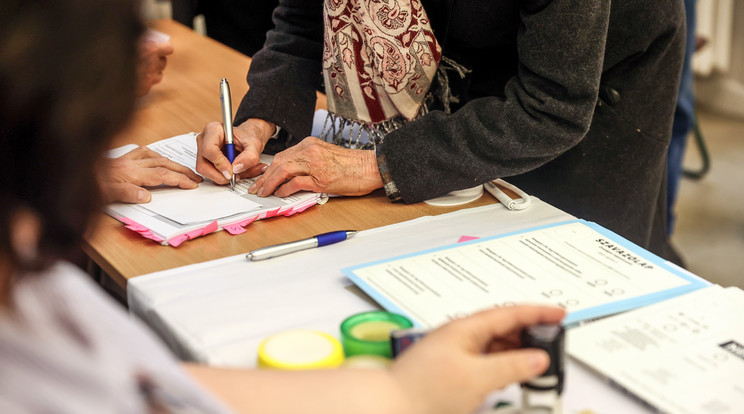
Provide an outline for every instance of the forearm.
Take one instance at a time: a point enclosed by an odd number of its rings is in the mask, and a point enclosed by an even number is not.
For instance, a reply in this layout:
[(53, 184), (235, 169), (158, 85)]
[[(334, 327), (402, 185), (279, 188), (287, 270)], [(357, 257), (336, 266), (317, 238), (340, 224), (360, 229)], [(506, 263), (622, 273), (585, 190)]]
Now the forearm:
[(342, 369), (322, 371), (303, 371), (293, 372), (269, 370), (243, 370), (214, 368), (201, 365), (186, 364), (186, 371), (198, 382), (238, 413), (298, 413), (347, 414), (351, 412), (358, 414), (376, 414), (380, 413), (393, 414), (415, 414), (407, 399), (389, 370), (362, 370)]

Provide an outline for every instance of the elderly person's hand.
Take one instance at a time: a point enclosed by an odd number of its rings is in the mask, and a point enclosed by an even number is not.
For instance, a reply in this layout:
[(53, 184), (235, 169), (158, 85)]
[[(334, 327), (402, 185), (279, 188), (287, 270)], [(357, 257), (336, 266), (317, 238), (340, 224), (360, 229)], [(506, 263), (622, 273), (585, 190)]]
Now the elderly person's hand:
[(227, 184), (234, 173), (240, 177), (254, 177), (262, 173), (267, 168), (266, 164), (260, 163), (260, 156), (267, 142), (274, 133), (276, 127), (273, 123), (258, 119), (249, 119), (239, 126), (233, 128), (234, 142), (238, 154), (232, 164), (229, 161), (222, 151), (225, 145), (225, 137), (223, 125), (219, 122), (210, 122), (197, 137), (197, 158), (196, 169), (201, 174), (218, 184)]
[(137, 96), (143, 96), (147, 94), (154, 85), (160, 82), (163, 78), (163, 71), (166, 67), (167, 59), (166, 57), (174, 52), (173, 46), (166, 36), (158, 36), (158, 33), (151, 35), (149, 31), (140, 40), (138, 44), (138, 51), (139, 53), (137, 65), (138, 85), (137, 92)]
[(98, 178), (103, 194), (105, 202), (148, 203), (151, 198), (151, 193), (143, 187), (164, 185), (194, 190), (203, 179), (190, 169), (167, 158), (146, 147), (140, 147), (118, 158), (110, 159), (104, 159), (98, 170)]
[(250, 187), (249, 192), (262, 196), (274, 195), (280, 197), (285, 197), (302, 190), (317, 192), (325, 192), (339, 195), (356, 196), (367, 194), (383, 186), (374, 150), (352, 150), (328, 143), (314, 137), (307, 137), (298, 144), (277, 154), (262, 176)]

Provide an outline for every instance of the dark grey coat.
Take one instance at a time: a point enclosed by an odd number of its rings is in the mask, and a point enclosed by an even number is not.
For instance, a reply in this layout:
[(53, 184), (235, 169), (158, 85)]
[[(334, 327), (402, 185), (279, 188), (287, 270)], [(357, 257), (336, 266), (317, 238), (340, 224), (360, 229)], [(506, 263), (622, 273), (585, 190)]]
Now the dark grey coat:
[[(473, 70), (466, 79), (452, 83), (462, 102), (451, 115), (436, 110), (386, 136), (382, 146), (392, 177), (405, 202), (412, 203), (502, 177), (555, 206), (581, 218), (594, 221), (665, 257), (665, 179), (666, 157), (684, 49), (684, 10), (681, 0), (422, 0), (445, 55)], [(321, 0), (282, 0), (274, 15), (276, 28), (269, 32), (265, 48), (255, 56), (247, 78), (251, 88), (238, 109), (236, 124), (254, 116), (280, 124), (291, 135), (284, 145), (292, 145), (310, 133), (316, 88), (321, 86), (322, 27)]]

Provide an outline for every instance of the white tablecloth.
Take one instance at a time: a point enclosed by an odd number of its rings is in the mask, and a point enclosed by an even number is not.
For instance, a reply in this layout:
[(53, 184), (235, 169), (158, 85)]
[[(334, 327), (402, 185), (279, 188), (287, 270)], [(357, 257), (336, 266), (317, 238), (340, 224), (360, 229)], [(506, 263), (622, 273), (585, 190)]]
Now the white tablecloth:
[[(454, 243), (462, 236), (483, 237), (573, 219), (574, 217), (534, 198), (532, 206), (524, 211), (510, 211), (498, 204), (462, 210), (444, 215), (423, 217), (406, 222), (360, 232), (352, 239), (332, 245), (259, 262), (250, 262), (241, 255), (154, 273), (130, 279), (127, 290), (130, 311), (150, 325), (180, 358), (217, 366), (254, 367), (259, 341), (275, 332), (296, 328), (316, 329), (337, 336), (341, 321), (352, 314), (378, 307), (344, 276), (340, 269), (353, 265)], [(569, 362), (564, 400), (568, 412), (623, 413), (645, 411), (640, 405), (628, 399), (572, 362)], [(520, 394), (514, 385), (493, 398), (515, 401)]]

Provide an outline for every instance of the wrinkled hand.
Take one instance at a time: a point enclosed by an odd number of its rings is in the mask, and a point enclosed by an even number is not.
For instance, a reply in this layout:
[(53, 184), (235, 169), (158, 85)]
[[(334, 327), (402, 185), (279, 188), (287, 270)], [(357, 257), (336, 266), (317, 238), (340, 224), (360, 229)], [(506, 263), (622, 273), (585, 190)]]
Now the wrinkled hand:
[(238, 153), (232, 165), (222, 151), (225, 145), (225, 137), (223, 125), (219, 122), (210, 122), (197, 137), (197, 160), (196, 167), (198, 172), (218, 184), (227, 184), (231, 179), (233, 172), (240, 177), (254, 177), (262, 173), (267, 168), (266, 164), (260, 163), (260, 156), (266, 143), (275, 131), (275, 124), (259, 119), (249, 119), (237, 127), (233, 128), (234, 145)]
[(262, 196), (275, 195), (279, 197), (285, 197), (302, 190), (352, 196), (365, 195), (383, 186), (374, 151), (370, 150), (352, 150), (328, 143), (314, 137), (307, 137), (298, 144), (277, 154), (262, 176), (250, 187), (249, 192)]
[(166, 56), (171, 54), (175, 51), (172, 44), (169, 40), (163, 41), (156, 41), (152, 40), (145, 35), (138, 43), (138, 54), (137, 69), (138, 81), (137, 96), (144, 96), (149, 92), (153, 85), (159, 83), (163, 78), (163, 72), (166, 66), (167, 60)]
[(99, 178), (105, 202), (147, 203), (151, 200), (151, 193), (142, 186), (154, 186), (165, 185), (187, 189), (196, 188), (203, 179), (188, 168), (166, 158), (146, 147), (140, 147), (118, 158), (103, 160), (103, 168), (99, 170)]
[(511, 383), (527, 381), (542, 374), (549, 367), (549, 358), (546, 352), (536, 349), (520, 349), (520, 333), (526, 327), (541, 323), (550, 324), (558, 323), (565, 315), (565, 311), (559, 308), (535, 306), (514, 306), (481, 312), (467, 318), (449, 323), (431, 333), (400, 356), (392, 366), (391, 372), (410, 401), (410, 413), (443, 414), (472, 412), (481, 404), (490, 392), (503, 388)]

